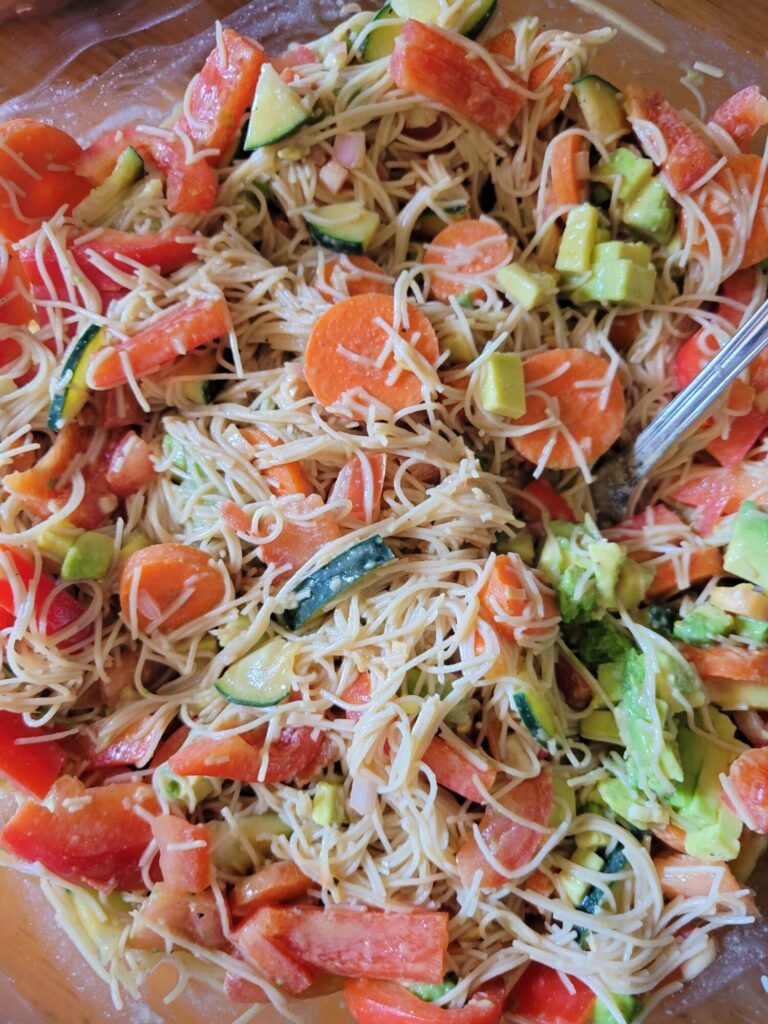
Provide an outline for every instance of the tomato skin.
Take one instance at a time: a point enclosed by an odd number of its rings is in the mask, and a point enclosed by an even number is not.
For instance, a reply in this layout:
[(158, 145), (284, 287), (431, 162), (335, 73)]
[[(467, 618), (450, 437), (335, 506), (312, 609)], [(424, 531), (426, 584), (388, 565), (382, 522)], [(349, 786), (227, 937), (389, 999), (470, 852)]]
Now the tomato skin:
[[(483, 840), (499, 862), (510, 871), (522, 866), (536, 853), (546, 837), (544, 833), (514, 822), (494, 809), (488, 809), (478, 826)], [(545, 826), (549, 820), (554, 800), (554, 793), (551, 777), (547, 771), (542, 771), (538, 776), (524, 780), (514, 789), (500, 799), (500, 803), (516, 814), (538, 825)], [(457, 855), (457, 866), (463, 885), (470, 886), (477, 871), (481, 872), (480, 885), (484, 887), (498, 887), (508, 881), (486, 859), (473, 835), (464, 842)]]
[(350, 1013), (357, 1024), (444, 1024), (499, 1024), (504, 1003), (505, 987), (502, 979), (495, 979), (485, 983), (472, 996), (465, 1006), (459, 1009), (443, 1009), (420, 999), (403, 986), (394, 982), (365, 979), (353, 979), (345, 985), (344, 996)]
[[(210, 886), (212, 871), (210, 829), (204, 824), (192, 824), (182, 818), (169, 814), (162, 814), (152, 819), (152, 833), (158, 845), (160, 864), (163, 880), (169, 887), (180, 892), (199, 894)], [(180, 850), (173, 847), (191, 842), (203, 842), (203, 846)]]
[(557, 971), (550, 967), (536, 962), (531, 962), (510, 993), (507, 1005), (513, 1013), (528, 1020), (533, 1024), (586, 1024), (590, 1020), (596, 1001), (595, 993), (576, 977), (568, 976), (576, 992), (572, 992), (566, 987)]
[(104, 428), (109, 430), (131, 426), (145, 423), (148, 414), (141, 408), (131, 390), (126, 384), (109, 390), (105, 392), (101, 412), (101, 421)]
[(541, 521), (543, 513), (553, 520), (575, 523), (576, 521), (572, 508), (564, 498), (544, 479), (533, 480), (522, 489), (518, 502), (525, 515), (534, 521)]
[(645, 150), (651, 155), (655, 153), (654, 141), (649, 142), (645, 131), (638, 122), (649, 121), (657, 127), (663, 137), (667, 147), (666, 157), (660, 165), (675, 190), (679, 192), (686, 192), (715, 165), (715, 157), (701, 138), (696, 135), (681, 118), (677, 111), (657, 92), (646, 94), (638, 88), (630, 87), (627, 91), (627, 111), (634, 130)]
[[(17, 252), (11, 249), (7, 254), (7, 263), (5, 272), (0, 279), (0, 323), (16, 326), (26, 326), (34, 316), (34, 309), (21, 290), (29, 287)], [(5, 345), (12, 339), (4, 339)]]
[[(102, 891), (139, 889), (144, 887), (139, 861), (153, 835), (149, 823), (133, 810), (137, 806), (154, 813), (159, 809), (151, 787), (130, 782), (87, 789), (79, 780), (64, 776), (54, 785), (54, 810), (33, 801), (24, 803), (3, 829), (0, 839), (5, 847), (22, 859), (31, 862), (39, 861), (58, 877), (79, 884), (89, 885)], [(64, 799), (88, 796), (89, 800), (81, 805), (63, 806)]]
[(264, 935), (304, 962), (324, 971), (346, 977), (364, 976), (385, 980), (407, 980), (438, 984), (443, 979), (448, 941), (448, 913), (436, 911), (406, 913), (346, 910), (303, 906), (290, 907), (265, 907), (257, 909), (248, 920), (258, 925)]
[[(143, 917), (185, 937), (190, 941), (209, 949), (225, 949), (227, 943), (215, 898), (209, 890), (198, 894), (183, 893), (173, 889), (164, 882), (157, 882), (149, 898), (141, 907)], [(144, 922), (135, 921), (131, 933), (130, 945), (140, 948), (155, 949), (164, 947), (164, 940)]]
[(312, 737), (313, 730), (308, 727), (285, 727), (271, 744), (266, 773), (263, 779), (258, 778), (261, 767), (264, 730), (258, 730), (257, 734), (235, 735), (222, 738), (202, 737), (195, 739), (169, 758), (169, 767), (178, 775), (202, 775), (248, 782), (261, 781), (267, 783), (287, 781), (306, 772), (315, 761), (322, 745), (322, 737)]
[(705, 535), (711, 532), (720, 517), (736, 512), (743, 500), (751, 499), (761, 484), (758, 478), (744, 472), (724, 468), (714, 470), (694, 478), (672, 491), (670, 496), (683, 504), (697, 508), (697, 525), (700, 532)]
[[(38, 627), (48, 637), (53, 637), (83, 616), (85, 609), (68, 591), (59, 591), (53, 599), (48, 600), (56, 585), (53, 579), (41, 572), (35, 592), (35, 606)], [(28, 589), (34, 578), (34, 562), (21, 551), (0, 543), (0, 552), (11, 560), (18, 581)], [(16, 609), (14, 591), (7, 579), (0, 576), (0, 610), (9, 616), (9, 625), (14, 622)], [(85, 626), (75, 634), (59, 644), (64, 650), (80, 644), (92, 635), (93, 627), (92, 623)]]
[(122, 499), (139, 492), (148, 486), (155, 476), (155, 469), (152, 460), (152, 450), (148, 444), (133, 431), (129, 430), (124, 435), (111, 454), (106, 474), (106, 482), (112, 492)]
[(162, 721), (158, 721), (148, 730), (146, 718), (142, 718), (124, 730), (106, 747), (97, 751), (90, 760), (90, 767), (97, 768), (127, 766), (143, 767), (148, 764), (159, 743), (166, 726)]
[(748, 151), (755, 133), (768, 122), (768, 100), (761, 94), (759, 86), (751, 85), (741, 90), (722, 103), (713, 114), (710, 121), (725, 130), (734, 140), (743, 153)]
[(274, 861), (265, 865), (254, 874), (243, 878), (235, 884), (230, 901), (234, 911), (240, 914), (247, 913), (259, 906), (276, 903), (283, 903), (304, 896), (313, 883), (292, 861)]
[(422, 762), (433, 771), (438, 784), (467, 799), (480, 803), (486, 803), (485, 793), (476, 786), (473, 776), (477, 776), (486, 791), (491, 789), (496, 777), (496, 770), (490, 767), (483, 769), (478, 767), (457, 749), (437, 735), (431, 741), (422, 758)]
[[(371, 685), (370, 674), (362, 671), (340, 696), (345, 702), (363, 707), (371, 700)], [(358, 721), (362, 716), (364, 711), (346, 710), (344, 716), (351, 720)]]
[(746, 750), (731, 765), (728, 777), (728, 781), (739, 802), (747, 810), (750, 821), (746, 819), (739, 805), (734, 806), (729, 799), (724, 800), (733, 812), (744, 819), (749, 828), (761, 834), (768, 834), (768, 746)]
[(17, 744), (16, 740), (26, 738), (41, 738), (52, 730), (27, 726), (21, 715), (6, 711), (0, 711), (0, 775), (33, 796), (43, 799), (59, 776), (66, 761), (66, 753), (55, 740), (30, 744)]
[(246, 918), (232, 934), (232, 942), (244, 960), (255, 965), (259, 971), (272, 980), (282, 983), (288, 992), (295, 995), (307, 990), (313, 983), (315, 976), (315, 969), (302, 961), (281, 944), (272, 942), (264, 932), (259, 910)]

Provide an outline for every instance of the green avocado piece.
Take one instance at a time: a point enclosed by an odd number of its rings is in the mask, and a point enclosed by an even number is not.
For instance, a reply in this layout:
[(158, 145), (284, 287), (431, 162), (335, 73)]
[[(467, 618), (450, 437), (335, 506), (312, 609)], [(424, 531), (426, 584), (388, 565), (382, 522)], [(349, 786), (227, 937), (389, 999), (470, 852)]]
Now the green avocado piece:
[(541, 305), (557, 294), (558, 275), (553, 271), (533, 269), (516, 264), (510, 264), (498, 271), (496, 275), (496, 281), (506, 294), (529, 311)]
[(599, 684), (608, 699), (615, 704), (621, 699), (621, 679), (623, 671), (623, 661), (616, 661), (614, 662), (603, 662), (597, 666), (597, 676)]
[(734, 622), (733, 632), (748, 639), (754, 643), (759, 644), (765, 644), (768, 640), (768, 622), (763, 621), (741, 616), (735, 616)]
[[(620, 663), (623, 672), (623, 657), (630, 651), (634, 649), (632, 641), (620, 628), (611, 616), (606, 615), (601, 620), (584, 623), (573, 629), (573, 636), (569, 636), (566, 641), (588, 668), (593, 671), (598, 670), (605, 663)], [(618, 700), (620, 696), (620, 679), (615, 697), (609, 693), (612, 699)]]
[(675, 226), (674, 205), (663, 181), (658, 177), (653, 177), (623, 210), (622, 222), (642, 236), (660, 244), (667, 244), (674, 234)]
[[(643, 1009), (642, 1001), (634, 995), (620, 994), (611, 994), (613, 1002), (622, 1015), (626, 1024), (631, 1024)], [(616, 1024), (616, 1019), (613, 1013), (603, 1001), (597, 1000), (594, 1009), (591, 1024)]]
[(622, 740), (612, 712), (606, 709), (596, 709), (580, 720), (579, 727), (580, 734), (584, 739), (618, 745), (622, 745)]
[(653, 580), (654, 571), (628, 557), (627, 557), (621, 567), (616, 588), (616, 598), (620, 604), (629, 609), (635, 608), (640, 604)]
[(636, 155), (626, 147), (619, 147), (610, 153), (608, 159), (601, 161), (593, 168), (592, 176), (596, 178), (608, 178), (612, 187), (617, 177), (621, 176), (621, 181), (618, 191), (618, 199), (623, 203), (629, 203), (651, 179), (653, 172), (653, 161)]
[(645, 267), (649, 265), (651, 258), (651, 248), (646, 242), (627, 242), (615, 240), (596, 244), (592, 258), (593, 264), (613, 262), (617, 260), (629, 260), (641, 267)]
[(618, 259), (611, 262), (599, 262), (595, 264), (588, 279), (571, 293), (572, 301), (576, 303), (596, 302), (618, 304), (644, 308), (652, 304), (657, 271), (651, 266), (641, 266), (631, 259)]
[(455, 989), (458, 982), (457, 976), (449, 973), (441, 983), (412, 983), (405, 985), (409, 990), (421, 1000), (427, 1002), (433, 1002)]
[(68, 550), (61, 567), (61, 578), (68, 581), (98, 580), (104, 577), (109, 570), (114, 552), (114, 539), (108, 535), (96, 532), (88, 531), (79, 536)]
[(712, 642), (719, 637), (727, 635), (732, 631), (734, 621), (732, 616), (721, 609), (714, 606), (705, 604), (692, 609), (684, 618), (676, 621), (673, 628), (673, 634), (676, 639), (693, 644), (704, 644)]
[[(675, 784), (683, 780), (684, 776), (673, 742), (666, 731), (667, 704), (658, 697), (659, 679), (655, 676), (653, 690), (648, 685), (646, 679), (646, 659), (642, 653), (632, 650), (625, 655), (622, 677), (622, 698), (616, 713), (617, 722), (626, 750), (630, 778), (637, 781), (638, 788), (656, 794), (667, 794), (674, 791)], [(659, 744), (659, 727), (661, 731), (661, 741)]]
[(746, 501), (741, 504), (734, 522), (731, 537), (727, 547), (724, 559), (724, 566), (727, 571), (760, 587), (764, 590), (768, 590), (768, 512), (760, 508), (753, 501)]
[(583, 203), (571, 209), (567, 216), (566, 224), (557, 255), (555, 266), (557, 272), (583, 274), (590, 270), (592, 251), (595, 245), (598, 225), (598, 209), (588, 203)]
[(526, 406), (525, 385), (522, 360), (519, 354), (508, 352), (502, 353), (496, 352), (491, 355), (481, 368), (479, 384), (478, 403), (486, 412), (514, 419), (524, 415)]
[(317, 823), (324, 826), (343, 824), (345, 820), (344, 795), (341, 784), (324, 781), (318, 781), (312, 803), (312, 819)]

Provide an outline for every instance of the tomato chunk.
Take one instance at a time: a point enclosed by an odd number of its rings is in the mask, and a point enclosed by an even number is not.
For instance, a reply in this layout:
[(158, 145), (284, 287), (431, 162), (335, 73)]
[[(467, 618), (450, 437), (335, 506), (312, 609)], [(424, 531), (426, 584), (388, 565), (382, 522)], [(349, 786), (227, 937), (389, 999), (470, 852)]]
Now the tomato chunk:
[(180, 775), (203, 775), (249, 782), (261, 781), (268, 783), (289, 780), (304, 773), (314, 762), (320, 750), (322, 738), (314, 735), (310, 727), (285, 727), (270, 746), (265, 776), (260, 779), (260, 773), (263, 755), (264, 731), (220, 738), (202, 737), (193, 740), (170, 758), (168, 763), (173, 771)]
[(211, 885), (211, 833), (206, 824), (192, 824), (182, 818), (169, 814), (156, 816), (152, 823), (152, 833), (158, 845), (161, 872), (165, 883), (177, 892), (201, 893)]
[(724, 129), (733, 139), (743, 152), (748, 152), (752, 140), (757, 131), (768, 123), (768, 100), (762, 94), (758, 85), (751, 85), (739, 91), (721, 104), (714, 113), (710, 122)]
[(153, 449), (133, 430), (126, 432), (111, 454), (106, 475), (106, 481), (111, 491), (119, 497), (124, 498), (139, 492), (149, 485), (155, 475), (155, 469), (151, 457)]
[[(672, 106), (657, 92), (647, 94), (637, 87), (629, 87), (627, 91), (627, 112), (634, 131), (644, 151), (662, 168), (675, 190), (682, 193), (688, 190), (715, 166), (716, 159), (703, 140), (692, 131)], [(655, 134), (648, 131), (642, 123), (648, 121), (660, 131), (666, 145), (666, 154), (661, 160)]]
[[(66, 753), (56, 741), (44, 739), (52, 730), (27, 726), (21, 715), (6, 711), (0, 711), (0, 775), (33, 796), (44, 798), (61, 772), (66, 760)], [(35, 743), (18, 742), (35, 738)]]
[(303, 896), (313, 883), (292, 861), (275, 861), (266, 865), (254, 874), (242, 879), (235, 884), (231, 899), (234, 909), (242, 914), (262, 905), (286, 902)]
[(540, 521), (544, 515), (553, 520), (568, 522), (572, 523), (576, 521), (572, 508), (563, 496), (558, 493), (544, 478), (532, 481), (523, 488), (518, 499), (518, 504), (521, 510), (527, 518), (533, 521)]
[(489, 766), (485, 768), (480, 767), (466, 754), (458, 747), (436, 736), (431, 741), (422, 758), (422, 763), (433, 771), (438, 784), (467, 799), (481, 803), (486, 801), (485, 793), (476, 784), (474, 779), (476, 775), (486, 791), (492, 787), (496, 777), (496, 770)]
[(33, 801), (24, 803), (3, 829), (0, 839), (5, 847), (23, 860), (40, 863), (60, 878), (79, 884), (89, 885), (106, 892), (144, 888), (140, 860), (152, 836), (150, 824), (135, 809), (140, 808), (155, 814), (159, 808), (151, 787), (134, 783), (123, 783), (88, 789), (76, 779), (62, 776), (55, 785), (53, 810)]
[(223, 949), (227, 944), (220, 913), (214, 895), (208, 891), (197, 894), (179, 892), (163, 882), (157, 882), (149, 898), (141, 907), (141, 920), (135, 920), (131, 933), (131, 945), (141, 948), (154, 949), (164, 949), (164, 941), (151, 926), (153, 922), (164, 928), (208, 949)]
[[(0, 323), (17, 326), (27, 325), (34, 315), (34, 308), (24, 295), (23, 289), (28, 286), (18, 255), (14, 250), (5, 250), (4, 272), (0, 275)], [(0, 246), (0, 257), (4, 248)], [(3, 266), (3, 260), (0, 258), (0, 266)], [(6, 344), (11, 339), (5, 339)]]
[(152, 721), (151, 715), (148, 719), (143, 717), (129, 726), (105, 747), (96, 751), (90, 763), (93, 768), (124, 766), (144, 767), (151, 759), (165, 730), (165, 723), (161, 720)]
[(355, 979), (345, 984), (344, 995), (348, 1009), (357, 1024), (437, 1024), (499, 1024), (504, 1003), (505, 987), (502, 979), (494, 979), (483, 984), (481, 988), (475, 991), (465, 1006), (458, 1009), (445, 1009), (420, 999), (403, 986), (393, 982), (364, 979)]
[(316, 973), (312, 966), (304, 962), (281, 943), (274, 942), (265, 934), (260, 911), (256, 911), (241, 924), (232, 934), (232, 943), (245, 960), (254, 965), (258, 971), (271, 980), (284, 986), (289, 993), (296, 995), (305, 991), (312, 985)]
[(568, 976), (573, 991), (565, 984), (557, 970), (533, 961), (511, 991), (508, 1004), (513, 1013), (535, 1024), (587, 1024), (591, 1019), (596, 1000), (594, 992), (576, 977)]
[(759, 478), (744, 471), (736, 471), (729, 469), (712, 469), (692, 478), (671, 492), (671, 497), (675, 500), (697, 509), (697, 526), (702, 534), (708, 534), (721, 516), (736, 512), (743, 501), (754, 497), (761, 489), (761, 482)]
[[(34, 600), (38, 628), (55, 642), (56, 635), (72, 626), (86, 613), (84, 607), (67, 590), (60, 590), (51, 598), (56, 586), (54, 580), (42, 572), (37, 581)], [(34, 561), (19, 550), (0, 544), (0, 610), (10, 617), (9, 625), (14, 620), (17, 612), (16, 589), (11, 584), (1, 563), (6, 558), (18, 585), (27, 592), (35, 576)], [(81, 643), (92, 634), (93, 626), (89, 623), (73, 635), (61, 640), (60, 646), (65, 649)], [(26, 593), (21, 593), (22, 600), (26, 598)]]

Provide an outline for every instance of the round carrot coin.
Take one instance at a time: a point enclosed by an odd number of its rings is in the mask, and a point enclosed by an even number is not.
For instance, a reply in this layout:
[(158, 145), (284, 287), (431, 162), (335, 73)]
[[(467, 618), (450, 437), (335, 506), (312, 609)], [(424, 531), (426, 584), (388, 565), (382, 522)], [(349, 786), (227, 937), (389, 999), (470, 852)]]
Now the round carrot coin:
[(316, 275), (313, 284), (323, 298), (330, 302), (338, 300), (335, 292), (346, 292), (350, 297), (359, 295), (375, 293), (387, 295), (391, 295), (393, 291), (392, 283), (386, 279), (383, 271), (374, 261), (365, 256), (344, 255), (337, 259), (332, 259), (325, 263), (322, 274)]
[[(404, 366), (392, 343), (395, 308), (392, 297), (375, 294), (363, 294), (337, 303), (319, 318), (311, 333), (305, 356), (305, 377), (317, 400), (325, 407), (341, 404), (349, 418), (364, 421), (371, 398), (395, 413), (422, 401), (422, 382), (414, 372)], [(400, 324), (398, 335), (412, 349), (415, 356), (433, 366), (438, 359), (439, 349), (435, 331), (426, 316), (408, 303), (408, 326)]]
[(536, 428), (536, 424), (548, 424), (510, 439), (519, 454), (535, 465), (545, 456), (545, 467), (557, 469), (575, 468), (579, 463), (575, 447), (579, 449), (585, 461), (590, 464), (607, 451), (619, 436), (625, 418), (625, 398), (618, 377), (610, 375), (610, 365), (603, 357), (578, 349), (561, 349), (538, 353), (527, 358), (524, 365), (526, 389), (526, 412), (514, 421), (517, 426)]
[(224, 578), (209, 554), (197, 548), (177, 543), (154, 544), (139, 550), (127, 558), (120, 577), (120, 599), (123, 616), (130, 622), (134, 606), (138, 626), (144, 630), (155, 627), (160, 633), (168, 633), (210, 612), (222, 602), (227, 591)]
[(507, 235), (499, 225), (489, 220), (464, 220), (454, 222), (438, 233), (425, 250), (425, 263), (444, 267), (447, 273), (433, 272), (430, 281), (429, 296), (447, 303), (452, 295), (466, 295), (473, 299), (482, 295), (482, 289), (476, 287), (476, 278), (488, 276), (502, 264), (510, 252), (510, 244)]

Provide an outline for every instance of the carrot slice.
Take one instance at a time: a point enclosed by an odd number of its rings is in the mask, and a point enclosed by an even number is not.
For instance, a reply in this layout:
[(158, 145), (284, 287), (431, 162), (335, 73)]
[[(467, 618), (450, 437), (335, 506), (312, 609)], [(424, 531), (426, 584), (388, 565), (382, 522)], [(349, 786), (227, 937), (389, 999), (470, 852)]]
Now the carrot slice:
[[(224, 578), (209, 554), (188, 545), (173, 543), (154, 544), (135, 552), (125, 561), (120, 578), (120, 600), (123, 616), (130, 622), (135, 614), (139, 627), (145, 630), (153, 626), (160, 632), (168, 633), (210, 612), (222, 602), (226, 593)], [(184, 594), (187, 598), (179, 603)]]
[(0, 124), (0, 206), (0, 234), (10, 241), (17, 241), (30, 233), (63, 206), (68, 210), (77, 205), (91, 190), (91, 184), (72, 169), (72, 162), (83, 152), (78, 143), (66, 133), (57, 128), (28, 119), (16, 119)]
[(260, 546), (260, 557), (267, 563), (276, 567), (284, 567), (275, 579), (282, 579), (295, 572), (319, 551), (323, 546), (341, 538), (341, 531), (333, 516), (328, 512), (312, 515), (325, 507), (318, 494), (313, 494), (308, 497), (299, 497), (280, 506), (285, 515), (280, 535)]
[(148, 375), (173, 360), (197, 347), (210, 342), (232, 329), (226, 301), (222, 298), (198, 300), (173, 307), (157, 320), (124, 341), (106, 346), (95, 357), (88, 371), (88, 385), (96, 389), (107, 389), (127, 383), (130, 374), (137, 378)]
[[(377, 364), (394, 336), (395, 307), (392, 299), (383, 295), (367, 294), (353, 297), (336, 304), (318, 319), (311, 333), (305, 356), (305, 376), (317, 400), (325, 407), (343, 404), (346, 417), (365, 421), (371, 398), (396, 413), (422, 401), (422, 382), (414, 372), (403, 367), (395, 351), (389, 351), (381, 366)], [(396, 333), (409, 355), (432, 367), (438, 359), (439, 351), (436, 334), (428, 318), (412, 305), (407, 304), (407, 327), (402, 323)], [(354, 406), (345, 401), (345, 397), (352, 398)]]
[[(301, 462), (297, 461), (288, 463), (272, 465), (260, 471), (273, 494), (277, 496), (300, 495), (308, 496), (313, 493), (313, 487)], [(266, 448), (279, 446), (282, 442), (264, 431), (253, 428), (242, 428), (241, 433), (245, 440), (258, 451)]]
[(337, 292), (351, 296), (375, 293), (389, 295), (394, 291), (391, 281), (385, 277), (384, 271), (372, 260), (366, 256), (344, 255), (337, 259), (332, 259), (325, 263), (322, 274), (317, 274), (312, 284), (326, 301), (333, 302), (338, 300)]
[[(691, 586), (707, 581), (714, 577), (722, 574), (723, 570), (722, 554), (718, 548), (705, 548), (693, 550), (687, 559), (689, 584)], [(674, 559), (669, 559), (650, 566), (655, 572), (654, 578), (648, 590), (648, 596), (653, 597), (676, 593), (688, 588), (678, 582)]]
[(714, 646), (679, 645), (679, 649), (690, 663), (694, 665), (701, 675), (758, 684), (768, 684), (768, 650), (752, 650)]
[(518, 555), (504, 555), (496, 558), (490, 574), (479, 594), (480, 603), (486, 618), (498, 633), (522, 646), (532, 646), (555, 629), (560, 619), (559, 609), (553, 596), (542, 587), (525, 567)]
[(254, 874), (244, 878), (235, 884), (231, 898), (231, 904), (235, 910), (242, 913), (263, 905), (286, 902), (303, 896), (313, 883), (292, 861), (276, 861), (266, 865)]
[(590, 463), (606, 452), (619, 436), (625, 417), (625, 400), (621, 384), (604, 358), (580, 349), (561, 349), (538, 353), (527, 358), (524, 365), (526, 388), (526, 412), (513, 422), (518, 426), (533, 427), (554, 419), (558, 422), (510, 439), (517, 452), (531, 463), (538, 464), (543, 460), (545, 467), (558, 469), (573, 468), (580, 464), (573, 447), (578, 446), (584, 459)]
[(473, 299), (483, 296), (483, 287), (473, 287), (478, 277), (489, 277), (504, 261), (510, 253), (510, 245), (507, 235), (499, 225), (489, 220), (462, 220), (450, 224), (436, 235), (425, 251), (425, 263), (445, 268), (448, 274), (432, 273), (429, 287), (429, 296), (447, 303), (452, 295), (466, 295)]
[[(755, 265), (768, 257), (768, 176), (765, 172), (762, 158), (752, 154), (739, 154), (730, 157), (714, 178), (693, 195), (706, 219), (713, 225), (723, 251), (727, 255), (740, 238), (740, 222), (745, 221), (753, 206), (753, 199), (760, 184), (760, 190), (756, 208), (740, 265), (742, 269)], [(693, 232), (691, 250), (707, 257), (709, 253), (709, 242), (701, 225), (693, 221), (684, 208), (681, 217), (681, 233), (685, 240)]]
[(553, 191), (558, 206), (578, 204), (586, 200), (587, 184), (582, 172), (587, 150), (587, 142), (582, 136), (574, 135), (559, 136), (553, 141), (550, 165)]
[(345, 519), (358, 523), (369, 523), (379, 520), (380, 505), (386, 469), (386, 455), (382, 454), (370, 456), (361, 452), (342, 467), (329, 495), (330, 502), (341, 499), (350, 500), (352, 507)]

